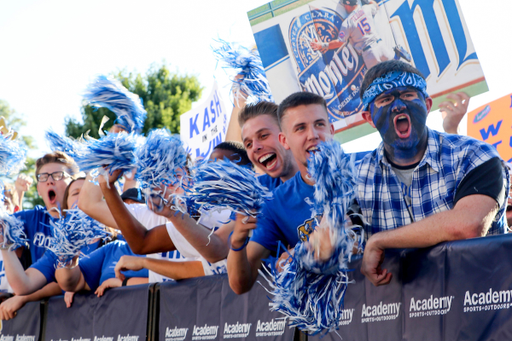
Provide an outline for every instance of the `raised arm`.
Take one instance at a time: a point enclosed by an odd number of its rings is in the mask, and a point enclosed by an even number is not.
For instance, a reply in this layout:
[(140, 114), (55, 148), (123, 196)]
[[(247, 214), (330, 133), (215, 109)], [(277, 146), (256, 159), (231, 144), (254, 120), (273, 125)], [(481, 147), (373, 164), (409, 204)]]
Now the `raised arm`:
[(16, 252), (5, 250), (1, 250), (4, 263), (7, 279), (13, 290), (18, 295), (28, 295), (43, 287), (47, 282), (45, 276), (39, 271), (30, 267), (25, 271), (22, 266), (16, 253)]
[(433, 246), (442, 242), (485, 236), (499, 208), (497, 202), (491, 197), (484, 195), (471, 195), (460, 199), (452, 210), (438, 213), (415, 223), (392, 230), (376, 233), (368, 241), (364, 253), (361, 272), (376, 286), (390, 283), (392, 274), (381, 268), (384, 257), (384, 251), (389, 248), (421, 248)]
[(84, 277), (81, 271), (79, 266), (77, 265), (78, 257), (76, 257), (73, 262), (74, 262), (73, 267), (66, 267), (57, 269), (55, 273), (55, 277), (61, 289), (65, 291), (72, 292), (77, 292), (83, 290), (90, 290), (90, 288), (86, 282)]
[(91, 182), (92, 178), (90, 174), (88, 174), (79, 195), (78, 206), (82, 211), (92, 218), (107, 226), (118, 228), (115, 220), (111, 213), (107, 204), (103, 198), (103, 194), (101, 188), (97, 185)]
[(137, 254), (147, 254), (161, 252), (172, 251), (176, 249), (167, 232), (166, 225), (157, 226), (149, 230), (136, 219), (130, 212), (122, 200), (114, 185), (115, 180), (120, 173), (115, 172), (110, 179), (106, 179), (102, 176), (99, 176), (100, 187), (109, 210), (109, 214), (114, 218), (115, 224), (122, 232), (124, 237), (128, 243), (133, 252)]
[(238, 294), (244, 293), (250, 290), (258, 277), (258, 270), (261, 266), (261, 261), (270, 255), (271, 252), (258, 243), (249, 241), (246, 247), (244, 247), (250, 231), (256, 228), (256, 218), (249, 218), (245, 223), (244, 221), (248, 217), (238, 214), (236, 219), (235, 226), (231, 240), (231, 250), (229, 251), (227, 264), (229, 281), (230, 286), (233, 291)]

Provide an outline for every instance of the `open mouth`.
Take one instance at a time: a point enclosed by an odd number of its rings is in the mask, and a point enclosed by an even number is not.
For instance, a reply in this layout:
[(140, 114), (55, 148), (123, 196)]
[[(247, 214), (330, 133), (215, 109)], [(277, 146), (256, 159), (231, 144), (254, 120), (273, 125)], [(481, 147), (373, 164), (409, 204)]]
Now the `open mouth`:
[(258, 159), (258, 162), (261, 164), (268, 170), (272, 169), (277, 163), (277, 155), (274, 153), (270, 153), (264, 155)]
[(508, 205), (506, 209), (507, 213), (508, 212), (512, 211), (512, 205)]
[(411, 124), (409, 115), (405, 114), (400, 114), (394, 117), (394, 125), (396, 133), (397, 134), (399, 138), (407, 138), (410, 136), (411, 130)]
[(54, 204), (56, 201), (56, 194), (54, 190), (49, 190), (48, 193), (48, 197), (51, 204)]
[(312, 146), (307, 149), (307, 151), (311, 153), (314, 153), (321, 150), (317, 147), (319, 146), (314, 145), (316, 146)]

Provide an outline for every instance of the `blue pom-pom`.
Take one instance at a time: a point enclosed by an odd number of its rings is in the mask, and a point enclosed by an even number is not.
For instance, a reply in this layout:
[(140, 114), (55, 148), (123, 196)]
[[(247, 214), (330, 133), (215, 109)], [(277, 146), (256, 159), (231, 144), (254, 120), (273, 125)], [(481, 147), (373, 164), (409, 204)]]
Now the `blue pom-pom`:
[(8, 214), (2, 204), (2, 208), (0, 208), (0, 233), (1, 237), (0, 248), (4, 249), (7, 248), (12, 251), (20, 247), (28, 245), (28, 240), (24, 230), (24, 223), (13, 215)]
[(348, 269), (348, 263), (352, 255), (354, 243), (363, 239), (352, 230), (345, 227), (345, 219), (348, 208), (355, 194), (356, 179), (353, 159), (344, 153), (339, 143), (335, 141), (322, 142), (319, 146), (319, 150), (312, 154), (308, 162), (308, 174), (315, 183), (313, 216), (322, 213), (328, 225), (316, 227), (322, 229), (327, 229), (332, 245), (333, 255), (326, 261), (316, 259), (314, 252), (305, 243), (300, 243), (295, 246), (291, 262), (283, 267), (282, 273), (274, 270), (269, 274), (272, 279), (269, 282), (273, 290), (272, 309), (281, 312), (289, 317), (291, 326), (295, 326), (314, 335), (323, 332), (329, 332), (338, 329), (342, 316), (344, 294), (349, 283), (347, 275)]
[(231, 44), (225, 41), (219, 39), (220, 46), (212, 49), (216, 58), (224, 64), (224, 68), (230, 68), (235, 70), (242, 78), (233, 81), (233, 89), (234, 97), (238, 98), (239, 94), (247, 96), (247, 103), (256, 103), (262, 101), (274, 101), (271, 92), (269, 84), (262, 63), (259, 53), (256, 49), (250, 50), (238, 44), (233, 43)]
[(240, 166), (228, 160), (221, 160), (216, 162), (206, 161), (194, 168), (193, 175), (193, 187), (188, 195), (198, 210), (209, 211), (213, 209), (219, 210), (224, 209), (229, 209), (235, 212), (255, 217), (260, 212), (264, 202), (272, 198), (272, 193), (265, 187), (259, 183), (254, 172), (248, 168)]
[(25, 161), (27, 153), (27, 146), (19, 140), (12, 140), (10, 135), (5, 136), (0, 135), (0, 175), (4, 175), (17, 174), (21, 169), (25, 168)]
[(137, 172), (135, 176), (140, 183), (145, 192), (150, 191), (163, 185), (167, 186), (182, 182), (182, 180), (177, 172), (180, 169), (184, 169), (187, 164), (187, 154), (178, 135), (172, 135), (166, 128), (152, 130), (149, 134), (145, 142), (138, 147), (136, 151), (136, 162)]
[(125, 128), (129, 133), (133, 131), (140, 134), (143, 128), (147, 113), (142, 104), (142, 101), (139, 96), (129, 91), (117, 80), (103, 76), (99, 76), (95, 81), (88, 86), (84, 95), (84, 99), (90, 104), (94, 106), (107, 108), (116, 114), (117, 118), (116, 122)]
[(62, 267), (69, 263), (74, 257), (79, 254), (81, 248), (88, 244), (92, 243), (98, 239), (106, 239), (111, 236), (106, 230), (104, 225), (89, 217), (82, 211), (77, 208), (66, 210), (66, 215), (56, 220), (50, 220), (50, 225), (52, 233), (52, 238), (50, 244), (47, 248), (57, 256), (58, 260), (57, 267)]
[(62, 136), (58, 134), (51, 130), (48, 130), (45, 134), (45, 138), (49, 146), (52, 151), (60, 151), (65, 153), (73, 158), (83, 150), (84, 144), (71, 138)]
[(129, 134), (123, 132), (121, 133), (109, 133), (103, 136), (99, 139), (87, 138), (81, 149), (74, 154), (74, 159), (81, 171), (87, 172), (96, 169), (111, 173), (116, 170), (129, 171), (135, 166), (135, 151), (140, 142), (141, 136), (133, 133)]

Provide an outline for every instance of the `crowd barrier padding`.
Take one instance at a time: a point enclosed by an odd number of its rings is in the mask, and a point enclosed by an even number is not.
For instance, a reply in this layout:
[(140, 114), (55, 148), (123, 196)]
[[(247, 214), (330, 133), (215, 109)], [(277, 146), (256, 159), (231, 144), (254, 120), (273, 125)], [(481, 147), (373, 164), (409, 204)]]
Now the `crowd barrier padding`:
[[(93, 294), (76, 294), (72, 308), (67, 309), (61, 295), (41, 302), (31, 302), (20, 310), (16, 318), (2, 323), (0, 341), (146, 341), (225, 340), (324, 340), (375, 340), (512, 340), (512, 262), (509, 255), (512, 248), (512, 234), (445, 243), (429, 249), (405, 250), (388, 250), (383, 266), (394, 274), (390, 285), (375, 287), (359, 272), (361, 259), (352, 261), (349, 276), (355, 282), (348, 285), (343, 308), (343, 320), (338, 331), (324, 335), (308, 336), (284, 325), (279, 313), (269, 311), (269, 295), (261, 285), (256, 284), (251, 291), (243, 295), (236, 295), (230, 290), (226, 275), (221, 275), (171, 282), (110, 289), (99, 299)], [(259, 281), (267, 286), (266, 281), (260, 277)]]

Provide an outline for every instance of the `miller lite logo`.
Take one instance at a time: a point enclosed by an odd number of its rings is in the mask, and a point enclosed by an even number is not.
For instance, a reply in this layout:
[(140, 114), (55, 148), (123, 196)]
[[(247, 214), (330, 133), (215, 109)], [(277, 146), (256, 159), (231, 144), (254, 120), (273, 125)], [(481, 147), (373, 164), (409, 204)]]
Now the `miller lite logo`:
[(363, 108), (359, 96), (359, 90), (366, 68), (362, 59), (357, 53), (350, 43), (345, 44), (338, 48), (325, 51), (315, 51), (311, 46), (312, 42), (326, 43), (338, 39), (343, 18), (338, 12), (329, 8), (316, 8), (309, 5), (309, 10), (293, 19), (290, 24), (288, 37), (296, 65), (300, 85), (303, 91), (315, 93), (323, 97), (327, 103), (330, 121), (334, 122), (357, 113)]

